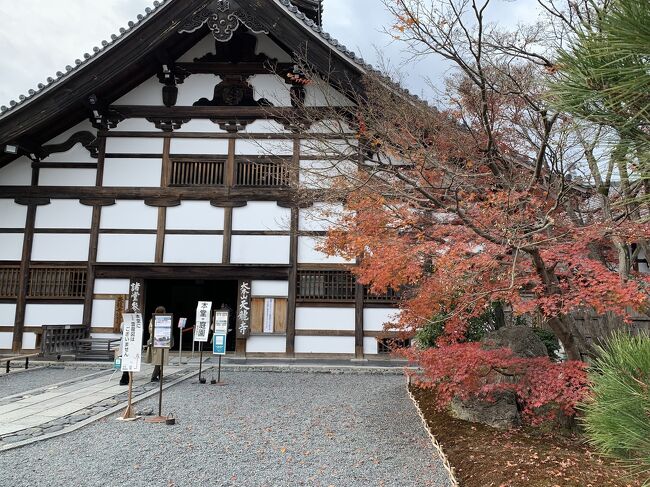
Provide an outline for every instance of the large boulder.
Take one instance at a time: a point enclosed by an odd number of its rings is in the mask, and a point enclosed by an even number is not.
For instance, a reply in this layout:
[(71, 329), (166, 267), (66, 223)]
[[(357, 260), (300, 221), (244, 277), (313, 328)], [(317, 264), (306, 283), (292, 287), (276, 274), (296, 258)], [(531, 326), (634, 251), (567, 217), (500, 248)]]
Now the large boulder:
[(489, 349), (500, 348), (510, 348), (516, 357), (526, 358), (543, 357), (547, 355), (547, 349), (543, 342), (533, 330), (527, 326), (513, 326), (511, 327), (505, 327), (487, 334), (483, 339), (484, 347)]
[(460, 419), (476, 423), (484, 424), (495, 428), (506, 429), (521, 425), (521, 420), (516, 401), (515, 394), (509, 391), (503, 391), (492, 394), (491, 400), (485, 399), (474, 398), (463, 401), (457, 398), (453, 399), (451, 405), (451, 409), (454, 416)]
[[(488, 425), (493, 427), (507, 429), (522, 424), (515, 394), (508, 391), (494, 393), (490, 398), (473, 398), (466, 400), (454, 399), (451, 404), (451, 411), (454, 416), (464, 420)], [(482, 341), (485, 348), (489, 349), (508, 348), (512, 350), (515, 356), (525, 358), (542, 357), (548, 355), (545, 345), (532, 329), (526, 326), (514, 326), (512, 327), (505, 327), (487, 334)], [(511, 378), (498, 374), (486, 376), (486, 383), (497, 383), (510, 382)]]

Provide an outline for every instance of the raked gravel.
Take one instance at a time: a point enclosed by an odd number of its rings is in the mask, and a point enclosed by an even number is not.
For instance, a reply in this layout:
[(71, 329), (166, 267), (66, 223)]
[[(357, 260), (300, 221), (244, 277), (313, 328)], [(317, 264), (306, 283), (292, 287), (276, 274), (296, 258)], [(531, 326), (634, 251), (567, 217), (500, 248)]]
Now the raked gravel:
[[(228, 372), (224, 378), (229, 383), (224, 387), (209, 384), (200, 386), (194, 378), (164, 391), (163, 412), (173, 412), (177, 419), (176, 426), (140, 422), (122, 423), (110, 417), (75, 432), (21, 448), (0, 453), (0, 485), (13, 487), (66, 486), (174, 486), (326, 486), (400, 486), (449, 486), (448, 478), (432, 447), (405, 389), (404, 378), (396, 375), (248, 372)], [(157, 408), (157, 396), (136, 405), (136, 409)]]
[[(103, 369), (97, 368), (79, 367), (77, 368), (69, 366), (56, 366), (40, 367), (35, 364), (29, 370), (13, 370), (8, 374), (3, 373), (0, 376), (0, 399), (17, 394), (48, 386), (57, 383), (74, 379), (98, 372)], [(2, 486), (2, 478), (0, 475), (0, 486)], [(111, 369), (109, 365), (106, 369)]]

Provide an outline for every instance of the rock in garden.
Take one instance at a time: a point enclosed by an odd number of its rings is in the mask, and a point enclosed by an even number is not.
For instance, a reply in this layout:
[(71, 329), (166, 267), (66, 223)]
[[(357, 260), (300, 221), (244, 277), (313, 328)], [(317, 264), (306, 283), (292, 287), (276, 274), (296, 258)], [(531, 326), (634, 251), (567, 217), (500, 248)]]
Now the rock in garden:
[(503, 391), (494, 394), (491, 401), (476, 398), (463, 401), (459, 399), (454, 399), (451, 404), (451, 408), (454, 416), (460, 419), (472, 422), (484, 424), (495, 428), (506, 429), (520, 425), (521, 421), (514, 393), (507, 391)]

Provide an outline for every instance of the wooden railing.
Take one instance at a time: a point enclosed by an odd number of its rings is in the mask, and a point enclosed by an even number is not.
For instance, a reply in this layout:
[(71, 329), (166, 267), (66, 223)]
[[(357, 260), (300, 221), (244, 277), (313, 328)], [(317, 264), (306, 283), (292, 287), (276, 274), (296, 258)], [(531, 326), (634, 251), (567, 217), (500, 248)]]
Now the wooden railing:
[(286, 164), (280, 162), (262, 161), (264, 162), (254, 161), (238, 161), (236, 169), (236, 186), (261, 187), (288, 187), (290, 184), (290, 174), (289, 169)]
[(369, 303), (386, 303), (393, 304), (398, 302), (401, 298), (401, 292), (393, 290), (392, 288), (388, 288), (384, 293), (379, 294), (371, 293), (368, 287), (364, 285), (364, 302)]
[(301, 301), (310, 301), (347, 302), (354, 301), (355, 297), (355, 288), (356, 282), (354, 277), (351, 272), (344, 270), (298, 270), (297, 289), (297, 299)]
[(173, 160), (171, 165), (170, 186), (218, 186), (224, 184), (224, 173), (225, 161), (211, 160), (194, 160), (190, 161), (182, 160)]
[(85, 297), (87, 281), (87, 272), (86, 268), (74, 267), (35, 267), (30, 270), (28, 292), (27, 296), (31, 298), (46, 298), (50, 299), (65, 298), (81, 299)]
[(18, 266), (12, 266), (10, 267), (0, 267), (0, 298), (13, 298), (17, 297), (19, 286), (19, 276), (20, 270)]
[(43, 357), (48, 357), (57, 356), (63, 353), (76, 352), (78, 341), (89, 337), (89, 331), (87, 327), (83, 325), (43, 325), (42, 330), (40, 350)]

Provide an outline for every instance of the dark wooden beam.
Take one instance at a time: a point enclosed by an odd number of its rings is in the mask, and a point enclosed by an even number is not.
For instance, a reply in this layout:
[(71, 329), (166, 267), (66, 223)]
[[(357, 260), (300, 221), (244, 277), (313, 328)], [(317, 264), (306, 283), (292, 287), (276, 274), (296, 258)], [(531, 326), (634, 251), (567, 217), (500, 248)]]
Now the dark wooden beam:
[(287, 279), (289, 274), (289, 266), (283, 265), (244, 265), (216, 264), (212, 265), (158, 264), (115, 263), (110, 264), (97, 263), (95, 267), (95, 278), (128, 278), (134, 276), (144, 279), (197, 279), (220, 280), (243, 279)]
[(312, 107), (299, 109), (291, 107), (245, 106), (175, 106), (171, 107), (161, 106), (115, 105), (111, 108), (126, 118), (150, 118), (173, 119), (229, 119), (250, 120), (274, 118), (284, 120), (290, 120), (297, 117), (306, 115), (312, 120), (332, 111), (332, 107)]
[[(12, 352), (19, 353), (22, 348), (24, 327), (25, 325), (26, 300), (28, 291), (31, 255), (33, 242), (37, 205), (32, 203), (27, 207), (27, 212), (19, 276), (19, 285), (16, 305), (12, 343)], [(38, 186), (39, 178), (39, 168), (32, 168), (31, 188)]]
[(364, 303), (364, 289), (363, 285), (357, 282), (355, 286), (355, 357), (359, 359), (363, 358), (364, 352), (363, 342), (364, 330), (363, 331), (364, 323), (363, 317)]
[(148, 187), (103, 187), (87, 186), (83, 187), (67, 186), (32, 187), (28, 186), (0, 186), (0, 198), (10, 198), (18, 200), (22, 204), (49, 204), (49, 199), (79, 199), (84, 200), (101, 198), (109, 200), (122, 199), (139, 199), (143, 200), (158, 199), (187, 200), (210, 200), (214, 206), (225, 205), (233, 200), (241, 202), (246, 201), (292, 201), (291, 189), (279, 187), (275, 188), (228, 188), (224, 186), (214, 187), (170, 187), (166, 188)]
[[(87, 270), (86, 290), (84, 302), (83, 319), (83, 324), (90, 330), (92, 318), (92, 312), (94, 285), (95, 281), (94, 265), (97, 259), (101, 213), (102, 205), (95, 205), (93, 209), (90, 232), (89, 247)], [(98, 140), (98, 157), (96, 179), (95, 187), (102, 187), (103, 180), (106, 143), (106, 139), (103, 137)]]
[[(193, 74), (237, 75), (248, 76), (258, 74), (269, 74), (270, 70), (270, 66), (264, 62), (240, 62), (236, 63), (216, 62), (178, 62), (173, 65), (182, 72)], [(279, 63), (273, 68), (278, 72), (285, 72), (293, 69), (294, 63)]]
[[(295, 353), (296, 317), (297, 283), (298, 255), (298, 248), (299, 212), (300, 210), (298, 206), (291, 207), (290, 226), (290, 269), (288, 283), (288, 296), (286, 336), (286, 352), (290, 357)], [(300, 153), (301, 147), (300, 140), (295, 139), (293, 145), (293, 167), (298, 167), (300, 159)], [(293, 177), (297, 177), (294, 172)]]

